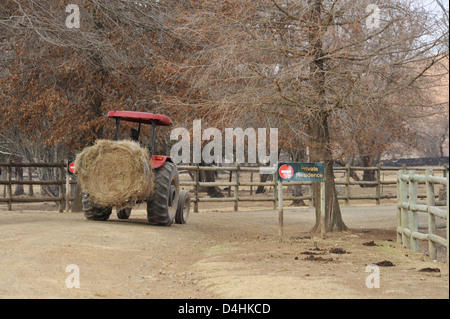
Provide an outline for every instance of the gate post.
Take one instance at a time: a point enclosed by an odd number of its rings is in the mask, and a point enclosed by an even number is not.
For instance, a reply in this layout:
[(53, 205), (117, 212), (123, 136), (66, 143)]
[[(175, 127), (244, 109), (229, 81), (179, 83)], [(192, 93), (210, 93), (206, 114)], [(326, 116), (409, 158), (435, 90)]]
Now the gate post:
[[(431, 206), (435, 206), (435, 199), (434, 184), (429, 181), (429, 179), (433, 174), (433, 170), (425, 170), (426, 182), (426, 199), (428, 219), (428, 232), (431, 236), (436, 234), (436, 230), (435, 215), (429, 212)], [(437, 260), (437, 252), (436, 245), (429, 237), (428, 241), (429, 247), (429, 255), (432, 260)]]
[(278, 215), (279, 219), (278, 228), (278, 234), (280, 239), (284, 238), (283, 237), (283, 194), (282, 181), (280, 180), (279, 179), (277, 183), (278, 191)]
[(12, 209), (12, 164), (11, 157), (8, 157), (7, 165), (8, 163), (7, 170), (7, 182), (8, 180), (7, 189), (7, 200), (8, 198), (7, 207), (8, 211), (11, 211)]
[(413, 206), (417, 204), (417, 197), (418, 181), (414, 180), (414, 176), (416, 172), (415, 170), (410, 170), (409, 173), (409, 225), (410, 225), (409, 229), (411, 233), (410, 237), (411, 243), (411, 249), (415, 252), (419, 252), (419, 240), (412, 235), (418, 232), (418, 227), (417, 210), (412, 210)]

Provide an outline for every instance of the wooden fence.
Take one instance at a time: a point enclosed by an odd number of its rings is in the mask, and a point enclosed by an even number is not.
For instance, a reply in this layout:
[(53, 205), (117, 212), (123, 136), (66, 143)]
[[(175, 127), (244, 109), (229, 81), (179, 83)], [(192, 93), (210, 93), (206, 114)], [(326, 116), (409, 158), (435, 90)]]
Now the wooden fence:
[[(67, 166), (63, 160), (59, 163), (15, 163), (10, 160), (5, 163), (0, 163), (0, 168), (6, 170), (6, 179), (0, 179), (0, 185), (6, 185), (6, 196), (3, 198), (0, 197), (0, 203), (5, 202), (7, 205), (7, 209), (11, 212), (13, 203), (25, 203), (48, 202), (55, 202), (59, 204), (59, 211), (62, 213), (65, 207), (68, 212), (69, 202), (75, 200), (65, 193), (69, 193), (69, 185), (77, 183), (74, 181), (70, 181), (70, 179), (66, 172)], [(41, 197), (23, 197), (13, 196), (13, 185), (54, 185), (58, 186), (58, 195), (54, 197), (49, 196)], [(56, 169), (58, 172), (56, 180), (21, 180), (13, 179), (12, 168), (37, 168)]]
[[(234, 210), (239, 211), (239, 202), (272, 202), (271, 208), (276, 209), (278, 194), (276, 176), (270, 181), (265, 182), (253, 181), (253, 175), (259, 176), (259, 167), (234, 166), (226, 167), (204, 167), (198, 166), (178, 166), (179, 172), (190, 172), (194, 175), (192, 180), (180, 180), (180, 186), (190, 188), (194, 211), (198, 212), (199, 203), (216, 202), (227, 202), (234, 203)], [(6, 185), (6, 194), (4, 198), (0, 197), (0, 203), (7, 203), (8, 210), (12, 209), (12, 203), (53, 202), (59, 203), (59, 210), (63, 211), (65, 206), (67, 211), (70, 202), (74, 200), (67, 195), (69, 187), (67, 183), (75, 185), (76, 181), (70, 181), (67, 175), (65, 162), (53, 163), (16, 163), (9, 161), (0, 164), (0, 168), (6, 169), (6, 179), (0, 179), (0, 185)], [(336, 185), (343, 188), (343, 193), (337, 197), (347, 205), (353, 200), (374, 200), (378, 206), (382, 199), (393, 199), (397, 197), (396, 191), (397, 179), (384, 180), (384, 175), (389, 173), (395, 175), (400, 168), (379, 166), (373, 167), (352, 167), (348, 165), (344, 167), (335, 167), (334, 172), (336, 176), (341, 175), (336, 181)], [(58, 177), (54, 180), (18, 180), (13, 178), (12, 169), (16, 167), (41, 168), (58, 169)], [(14, 185), (58, 185), (58, 193), (57, 197), (19, 197), (13, 196), (12, 189)], [(312, 207), (314, 195), (311, 182), (288, 182), (283, 184), (284, 187), (302, 185), (307, 189), (302, 196), (283, 196), (284, 201), (295, 200), (307, 200)], [(210, 186), (229, 187), (225, 198), (210, 198), (200, 194), (200, 188)], [(228, 181), (200, 182), (200, 171), (228, 172)], [(353, 180), (351, 176), (354, 171), (373, 171), (375, 176), (375, 181), (369, 181)], [(351, 186), (371, 186), (374, 194), (358, 195), (352, 194)], [(270, 195), (253, 195), (253, 187), (262, 186), (272, 188)], [(446, 177), (448, 173), (448, 166), (433, 168), (435, 172), (439, 172)], [(393, 193), (383, 193), (383, 187), (393, 186)], [(248, 196), (242, 196), (244, 188), (251, 191)], [(419, 193), (418, 198), (424, 198), (427, 196)], [(429, 168), (413, 168), (424, 171)]]
[[(398, 196), (397, 205), (398, 209), (397, 214), (398, 223), (397, 230), (397, 242), (414, 251), (419, 253), (419, 240), (428, 241), (428, 250), (431, 260), (437, 260), (437, 244), (447, 248), (447, 264), (449, 261), (449, 194), (448, 190), (449, 184), (449, 177), (438, 177), (434, 176), (433, 170), (426, 170), (424, 175), (417, 174), (415, 170), (411, 170), (407, 173), (406, 169), (398, 172)], [(446, 209), (436, 208), (434, 184), (445, 186), (447, 190), (446, 199)], [(418, 212), (428, 214), (428, 233), (419, 232)], [(446, 220), (446, 239), (437, 235), (436, 217)], [(426, 204), (419, 204), (417, 198), (418, 184), (425, 184), (426, 190)]]
[[(256, 202), (260, 201), (273, 202), (272, 208), (276, 210), (278, 194), (276, 172), (274, 175), (272, 181), (262, 182), (254, 182), (252, 177), (250, 181), (242, 181), (241, 175), (246, 172), (259, 174), (259, 167), (244, 167), (239, 165), (231, 167), (204, 167), (198, 166), (178, 166), (179, 171), (185, 171), (194, 173), (193, 181), (180, 181), (180, 186), (193, 187), (194, 195), (192, 199), (194, 203), (194, 212), (198, 212), (198, 203), (205, 202), (234, 202), (234, 211), (238, 211), (239, 202), (251, 201)], [(335, 180), (335, 185), (344, 185), (344, 195), (338, 195), (338, 199), (345, 201), (348, 206), (352, 200), (375, 200), (376, 204), (380, 205), (382, 199), (397, 199), (397, 193), (383, 193), (383, 187), (388, 185), (397, 186), (397, 179), (389, 180), (383, 180), (384, 172), (393, 172), (394, 174), (401, 169), (407, 169), (407, 168), (375, 166), (377, 167), (352, 167), (348, 165), (344, 167), (334, 167), (334, 174), (342, 173), (343, 177)], [(200, 171), (216, 171), (229, 172), (230, 176), (228, 182), (200, 182)], [(210, 198), (200, 197), (199, 190), (202, 187), (209, 187), (216, 186), (228, 187), (228, 197), (220, 198)], [(291, 186), (304, 185), (309, 187), (308, 195), (299, 196), (283, 196), (283, 200), (308, 200), (311, 207), (313, 204), (314, 194), (311, 182), (287, 182), (282, 184), (287, 187)], [(268, 196), (255, 195), (251, 196), (239, 196), (239, 191), (244, 187), (258, 187), (257, 186), (272, 187), (272, 194)], [(375, 181), (363, 181), (352, 180), (351, 175), (351, 171), (373, 171), (375, 174)], [(350, 190), (350, 187), (355, 185), (362, 186), (370, 186), (374, 188), (374, 194), (370, 195), (353, 195)], [(448, 166), (432, 168), (436, 171), (442, 172), (443, 176), (448, 176)], [(409, 168), (424, 171), (430, 168), (422, 167)], [(418, 194), (418, 198), (426, 198), (426, 194)], [(233, 196), (229, 196), (232, 188)], [(234, 176), (234, 182), (232, 179), (232, 173)]]

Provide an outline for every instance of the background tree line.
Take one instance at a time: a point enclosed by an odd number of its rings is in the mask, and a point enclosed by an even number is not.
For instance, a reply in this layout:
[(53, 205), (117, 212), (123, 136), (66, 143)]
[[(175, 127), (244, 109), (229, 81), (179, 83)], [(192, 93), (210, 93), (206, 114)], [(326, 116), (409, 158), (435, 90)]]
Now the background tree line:
[[(430, 140), (435, 146), (433, 152), (442, 152), (448, 136), (448, 94), (436, 100), (448, 78), (448, 5), (438, 0), (428, 7), (415, 0), (334, 0), (239, 0), (160, 1), (92, 0), (71, 1), (81, 8), (81, 28), (69, 29), (65, 24), (67, 2), (60, 0), (4, 0), (0, 5), (0, 151), (28, 161), (52, 161), (72, 155), (98, 138), (111, 138), (113, 125), (105, 117), (106, 111), (123, 109), (168, 114), (178, 126), (191, 127), (192, 120), (201, 118), (204, 127), (278, 127), (280, 131), (279, 149), (295, 161), (305, 160), (307, 148), (310, 161), (325, 161), (327, 169), (327, 229), (344, 230), (334, 186), (333, 166), (336, 162), (341, 164), (376, 165), (383, 156), (402, 153), (408, 147), (431, 153)], [(170, 148), (169, 131), (163, 131), (158, 134), (160, 152), (167, 153)], [(373, 3), (379, 8), (379, 18), (373, 26), (374, 11), (367, 10)], [(431, 119), (435, 124), (431, 127), (426, 124)]]

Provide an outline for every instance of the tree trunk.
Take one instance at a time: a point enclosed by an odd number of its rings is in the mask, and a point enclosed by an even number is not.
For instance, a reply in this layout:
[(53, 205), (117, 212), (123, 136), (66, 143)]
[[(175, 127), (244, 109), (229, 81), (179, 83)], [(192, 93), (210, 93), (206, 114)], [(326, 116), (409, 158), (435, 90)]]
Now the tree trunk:
[[(325, 164), (325, 229), (327, 232), (334, 231), (346, 231), (348, 228), (343, 221), (335, 187), (335, 178), (333, 168), (334, 163), (329, 145), (330, 135), (329, 137), (328, 122), (328, 115), (321, 113), (321, 122), (319, 123), (313, 120), (310, 124), (310, 136), (314, 139), (311, 150), (311, 156), (312, 162), (319, 162), (323, 161)], [(320, 223), (320, 193), (321, 191), (320, 182), (313, 183), (314, 193), (314, 201), (316, 218), (316, 222), (311, 231), (313, 232), (317, 232), (321, 230)]]
[[(309, 40), (313, 59), (310, 66), (310, 80), (316, 94), (314, 97), (316, 102), (308, 122), (308, 132), (310, 137), (311, 153), (311, 158), (312, 162), (319, 162), (323, 161), (325, 164), (325, 228), (326, 232), (333, 231), (344, 231), (348, 229), (343, 221), (335, 188), (335, 183), (333, 169), (333, 163), (328, 122), (329, 114), (327, 107), (325, 87), (326, 83), (323, 47), (323, 30), (317, 26), (312, 26), (309, 31)], [(316, 222), (311, 231), (316, 232), (321, 230), (320, 223), (320, 183), (315, 181), (314, 186), (314, 198), (316, 218)], [(311, 0), (311, 19), (316, 25), (320, 25), (322, 9), (322, 0)]]
[[(370, 170), (371, 171), (365, 170), (364, 169), (362, 181), (376, 181), (376, 171)], [(370, 157), (371, 156), (361, 156), (363, 167), (372, 167), (372, 161)], [(372, 188), (377, 186), (375, 185), (359, 185), (362, 187), (368, 187)]]
[[(33, 174), (32, 168), (28, 168), (28, 181), (32, 182), (32, 172)], [(34, 196), (34, 194), (33, 185), (29, 185), (28, 197), (29, 196)]]
[[(17, 184), (14, 191), (13, 196), (25, 195), (24, 187), (23, 185)], [(16, 180), (21, 181), (23, 181), (23, 167), (16, 167), (15, 170)], [(22, 163), (22, 158), (18, 157), (16, 157), (15, 160), (18, 163)]]
[[(301, 185), (298, 185), (294, 186), (288, 186), (288, 189), (291, 188), (293, 196), (296, 197), (304, 196), (303, 195), (303, 189)], [(297, 199), (293, 200), (291, 205), (289, 206), (307, 206), (302, 199)]]
[[(215, 182), (215, 171), (200, 171), (199, 181), (202, 182)], [(206, 187), (206, 191), (209, 196), (215, 198), (220, 198), (224, 197), (223, 193), (222, 193), (220, 188), (216, 186), (209, 186), (211, 187)], [(201, 166), (207, 166), (202, 160)]]
[[(274, 180), (273, 179), (273, 175), (271, 174), (260, 174), (260, 182), (265, 182)], [(265, 193), (265, 186), (257, 186), (257, 188), (255, 194), (260, 194)]]
[[(214, 171), (201, 171), (200, 174), (200, 182), (215, 182), (215, 175)], [(215, 198), (220, 198), (224, 197), (219, 187), (215, 186), (209, 186), (211, 187), (206, 187), (206, 191), (209, 196)]]

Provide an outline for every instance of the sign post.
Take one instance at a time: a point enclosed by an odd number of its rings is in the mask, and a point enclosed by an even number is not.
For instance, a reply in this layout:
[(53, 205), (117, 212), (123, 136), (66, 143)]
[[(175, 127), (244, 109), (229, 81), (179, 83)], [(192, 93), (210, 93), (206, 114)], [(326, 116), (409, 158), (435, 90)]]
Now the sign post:
[(326, 231), (325, 226), (325, 166), (323, 162), (311, 163), (278, 163), (277, 178), (278, 176), (278, 202), (279, 224), (279, 237), (283, 238), (283, 195), (282, 190), (283, 182), (298, 181), (321, 182), (320, 207), (320, 222), (321, 236), (323, 237)]

